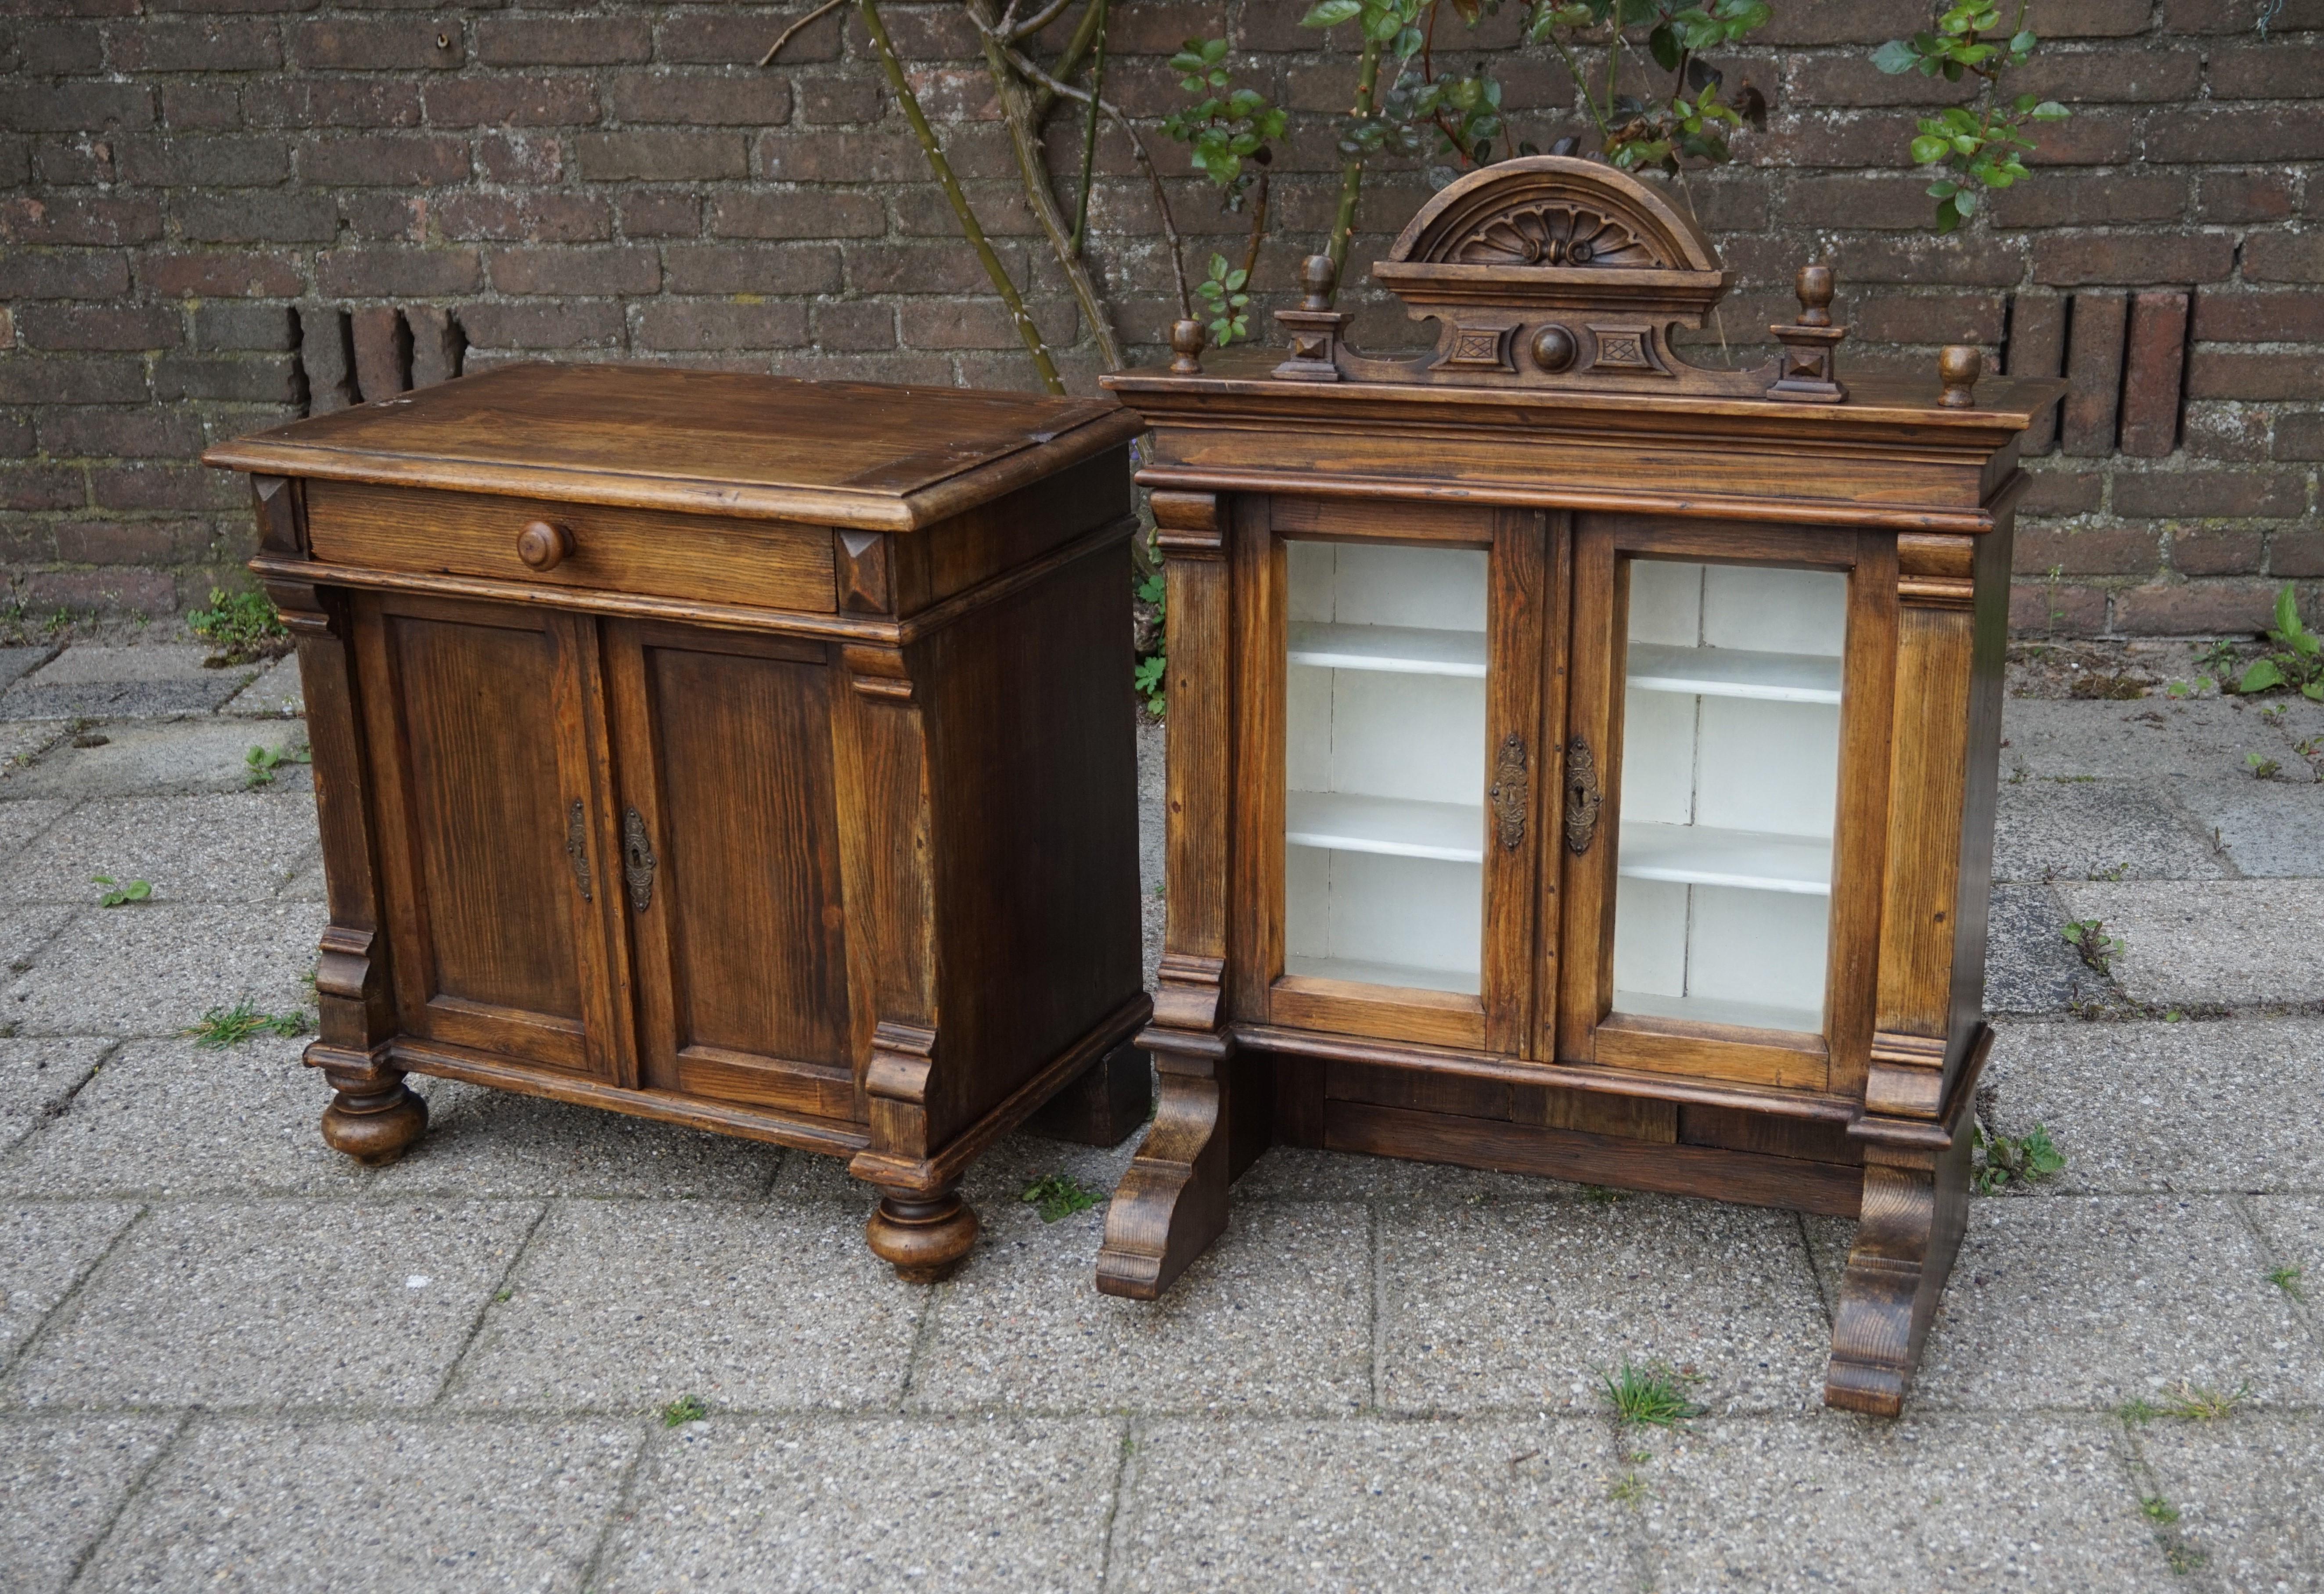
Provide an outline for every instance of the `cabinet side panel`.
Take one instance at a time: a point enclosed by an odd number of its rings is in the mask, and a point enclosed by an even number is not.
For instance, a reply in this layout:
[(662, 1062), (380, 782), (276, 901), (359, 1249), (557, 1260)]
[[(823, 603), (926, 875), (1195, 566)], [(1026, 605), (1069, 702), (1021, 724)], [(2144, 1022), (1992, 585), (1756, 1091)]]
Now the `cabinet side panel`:
[(1129, 554), (1126, 537), (1074, 561), (1035, 586), (973, 613), (932, 638), (927, 668), (914, 671), (927, 694), (940, 969), (936, 1064), (928, 1090), (929, 1145), (941, 1146), (1140, 990)]
[(1961, 818), (1947, 1072), (1947, 1086), (1966, 1062), (1984, 1012), (1984, 992), (2007, 631), (2007, 611), (2014, 536), (2014, 511), (2004, 510), (1994, 530), (1979, 539), (1975, 558), (1976, 636), (1969, 665), (1966, 789)]

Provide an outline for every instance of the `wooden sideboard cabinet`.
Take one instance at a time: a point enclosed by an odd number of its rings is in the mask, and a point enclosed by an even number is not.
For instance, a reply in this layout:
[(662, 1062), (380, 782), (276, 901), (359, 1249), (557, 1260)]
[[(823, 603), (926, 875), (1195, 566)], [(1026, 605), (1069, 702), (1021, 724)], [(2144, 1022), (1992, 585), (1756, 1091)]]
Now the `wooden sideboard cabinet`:
[(252, 474), (263, 551), (251, 564), (298, 639), (330, 903), (319, 970), (320, 1037), (306, 1053), (337, 1092), (322, 1126), (332, 1146), (369, 1161), (395, 1156), (424, 1130), (425, 1105), (402, 1082), (415, 1071), (849, 1157), (851, 1173), (881, 1190), (870, 1245), (908, 1279), (937, 1277), (968, 1251), (977, 1222), (955, 1192), (964, 1167), (999, 1135), (1031, 1118), (1049, 1132), (1111, 1144), (1146, 1117), (1149, 1075), (1130, 1039), (1151, 1009), (1140, 981), (1129, 586), (1130, 415), (1113, 403), (606, 365), (510, 367), (240, 439), (205, 457)]
[(1097, 1276), (1102, 1291), (1153, 1298), (1223, 1229), (1231, 1180), (1269, 1143), (1345, 1149), (1859, 1217), (1837, 1311), (1826, 1399), (1868, 1412), (1896, 1412), (1963, 1228), (1971, 1094), (1988, 1041), (1980, 1000), (2017, 438), (2063, 384), (1979, 378), (1976, 350), (1950, 350), (1923, 376), (1840, 380), (1828, 270), (1802, 272), (1800, 320), (1775, 329), (1777, 356), (1748, 369), (1697, 369), (1669, 341), (1673, 327), (1702, 327), (1730, 281), (1700, 232), (1649, 187), (1594, 162), (1541, 156), (1497, 164), (1451, 185), (1422, 209), (1374, 275), (1439, 329), (1432, 352), (1397, 361), (1351, 350), (1325, 259), (1309, 262), (1306, 303), (1281, 315), (1291, 351), (1200, 357), (1199, 327), (1182, 322), (1174, 368), (1105, 379), (1155, 429), (1144, 470), (1165, 557), (1168, 624), (1167, 929), (1149, 1046), (1162, 1082), (1157, 1119), (1111, 1208)]

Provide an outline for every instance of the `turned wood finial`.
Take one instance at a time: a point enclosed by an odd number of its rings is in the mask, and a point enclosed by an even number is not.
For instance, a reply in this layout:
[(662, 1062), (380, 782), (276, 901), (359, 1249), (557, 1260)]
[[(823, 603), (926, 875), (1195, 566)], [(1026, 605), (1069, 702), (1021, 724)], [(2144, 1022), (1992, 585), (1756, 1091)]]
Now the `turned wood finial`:
[(1301, 282), (1305, 294), (1299, 309), (1312, 312), (1327, 312), (1333, 309), (1333, 295), (1336, 283), (1336, 269), (1329, 254), (1318, 253), (1305, 258), (1301, 272)]
[(1971, 346), (1948, 346), (1940, 352), (1938, 367), (1941, 386), (1939, 404), (1948, 408), (1968, 408), (1975, 406), (1974, 389), (1982, 373), (1983, 356), (1980, 348)]
[(1835, 278), (1831, 265), (1812, 262), (1802, 267), (1796, 276), (1795, 290), (1802, 309), (1796, 324), (1810, 327), (1828, 327), (1832, 324), (1829, 308), (1835, 292)]
[(1183, 318), (1174, 322), (1170, 342), (1175, 354), (1170, 369), (1174, 375), (1194, 375), (1201, 373), (1200, 355), (1205, 345), (1205, 330), (1199, 319)]

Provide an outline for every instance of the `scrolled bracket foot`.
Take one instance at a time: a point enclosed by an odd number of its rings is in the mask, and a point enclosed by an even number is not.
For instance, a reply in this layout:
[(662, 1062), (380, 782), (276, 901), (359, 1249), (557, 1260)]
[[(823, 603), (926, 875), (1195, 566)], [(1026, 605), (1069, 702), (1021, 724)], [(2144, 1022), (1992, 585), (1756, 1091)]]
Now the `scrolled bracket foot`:
[(881, 1198), (866, 1225), (867, 1242), (875, 1255), (893, 1267), (899, 1278), (909, 1284), (931, 1285), (950, 1276), (969, 1253), (981, 1228), (975, 1211), (961, 1200), (954, 1186), (931, 1194), (882, 1187)]

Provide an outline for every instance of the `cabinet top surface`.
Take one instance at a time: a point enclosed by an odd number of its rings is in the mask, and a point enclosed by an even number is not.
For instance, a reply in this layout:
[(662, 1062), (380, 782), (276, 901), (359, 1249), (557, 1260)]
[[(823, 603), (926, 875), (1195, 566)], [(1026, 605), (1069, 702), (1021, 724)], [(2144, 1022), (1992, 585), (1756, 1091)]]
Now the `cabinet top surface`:
[(1111, 400), (802, 380), (637, 365), (515, 365), (300, 421), (211, 447), (205, 463), (247, 471), (760, 518), (801, 519), (867, 529), (910, 530), (957, 513), (1135, 437), (1142, 422)]

